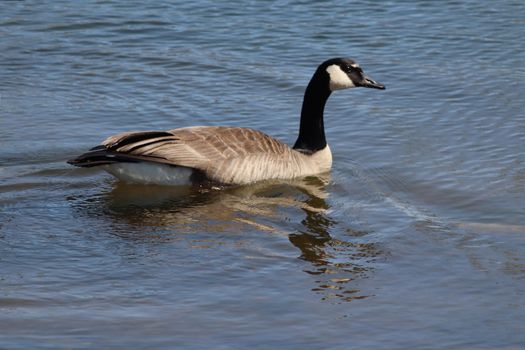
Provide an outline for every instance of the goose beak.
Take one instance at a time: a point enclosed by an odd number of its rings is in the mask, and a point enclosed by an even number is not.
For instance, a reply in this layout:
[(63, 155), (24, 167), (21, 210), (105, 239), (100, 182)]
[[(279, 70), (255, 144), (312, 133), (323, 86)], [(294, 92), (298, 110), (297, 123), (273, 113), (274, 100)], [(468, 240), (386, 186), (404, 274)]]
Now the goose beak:
[(369, 77), (365, 75), (364, 74), (363, 79), (358, 85), (358, 86), (362, 87), (379, 89), (384, 90), (385, 88), (386, 87), (382, 84), (375, 81)]

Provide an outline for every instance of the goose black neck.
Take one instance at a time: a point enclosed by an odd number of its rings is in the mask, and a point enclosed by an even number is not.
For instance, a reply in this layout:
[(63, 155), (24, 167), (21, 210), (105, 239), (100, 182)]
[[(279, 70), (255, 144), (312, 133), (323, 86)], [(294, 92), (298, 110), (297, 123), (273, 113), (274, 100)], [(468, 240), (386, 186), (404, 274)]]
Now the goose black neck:
[(293, 147), (294, 149), (309, 153), (313, 153), (326, 147), (327, 143), (325, 137), (323, 115), (326, 102), (331, 93), (329, 86), (328, 77), (323, 74), (318, 74), (321, 72), (316, 72), (309, 83), (305, 92), (301, 113), (299, 136)]

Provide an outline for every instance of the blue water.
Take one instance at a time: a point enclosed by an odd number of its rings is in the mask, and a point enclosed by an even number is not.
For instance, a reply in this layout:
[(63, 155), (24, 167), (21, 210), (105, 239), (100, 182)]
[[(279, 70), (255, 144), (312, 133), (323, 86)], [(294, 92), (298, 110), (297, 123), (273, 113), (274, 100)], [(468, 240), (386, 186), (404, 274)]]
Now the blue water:
[[(521, 1), (467, 1), (249, 2), (241, 4), (206, 1), (154, 3), (121, 1), (5, 1), (0, 4), (0, 349), (117, 349), (121, 348), (176, 349), (519, 349), (525, 347), (525, 132), (524, 71), (525, 4)], [(327, 104), (325, 126), (335, 162), (331, 174), (292, 181), (206, 191), (125, 185), (102, 172), (69, 167), (64, 161), (94, 146), (109, 135), (129, 130), (160, 130), (195, 125), (233, 125), (257, 128), (290, 144), (295, 141), (303, 91), (319, 62), (338, 56), (354, 57), (371, 77), (387, 86), (387, 90), (356, 89), (334, 93)]]

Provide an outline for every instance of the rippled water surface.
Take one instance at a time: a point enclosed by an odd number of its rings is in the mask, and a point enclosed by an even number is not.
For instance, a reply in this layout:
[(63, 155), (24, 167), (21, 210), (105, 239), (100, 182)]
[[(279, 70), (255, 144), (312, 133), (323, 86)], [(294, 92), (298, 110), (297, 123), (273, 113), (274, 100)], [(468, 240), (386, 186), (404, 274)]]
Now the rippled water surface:
[[(525, 7), (523, 1), (474, 1), (244, 2), (195, 1), (180, 3), (122, 1), (3, 1), (0, 6), (0, 349), (93, 349), (98, 348), (207, 349), (518, 349), (525, 348), (525, 77), (524, 63)], [(100, 171), (72, 168), (65, 161), (119, 131), (165, 129), (195, 125), (238, 125), (256, 128), (292, 144), (295, 140), (303, 91), (318, 63), (335, 56), (353, 56), (372, 77), (388, 86), (386, 91), (358, 89), (334, 93), (327, 105), (325, 124), (335, 163), (330, 175), (219, 190), (181, 189), (126, 185)]]

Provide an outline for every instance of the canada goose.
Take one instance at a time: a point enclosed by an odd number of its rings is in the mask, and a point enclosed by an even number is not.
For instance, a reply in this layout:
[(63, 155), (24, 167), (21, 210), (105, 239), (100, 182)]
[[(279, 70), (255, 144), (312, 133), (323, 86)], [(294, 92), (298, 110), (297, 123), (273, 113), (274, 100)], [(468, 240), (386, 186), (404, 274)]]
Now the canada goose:
[(82, 167), (100, 167), (123, 181), (135, 183), (170, 185), (181, 185), (208, 182), (223, 184), (245, 184), (268, 179), (287, 179), (326, 172), (331, 168), (332, 158), (330, 149), (326, 142), (323, 121), (323, 113), (326, 102), (332, 91), (355, 87), (363, 87), (385, 89), (383, 85), (366, 76), (356, 61), (346, 58), (334, 58), (324, 62), (317, 68), (306, 89), (301, 112), (299, 135), (293, 148), (259, 131), (247, 128), (235, 127), (198, 126), (162, 131), (129, 132), (111, 136), (94, 148), (74, 159), (68, 161), (69, 164)]

